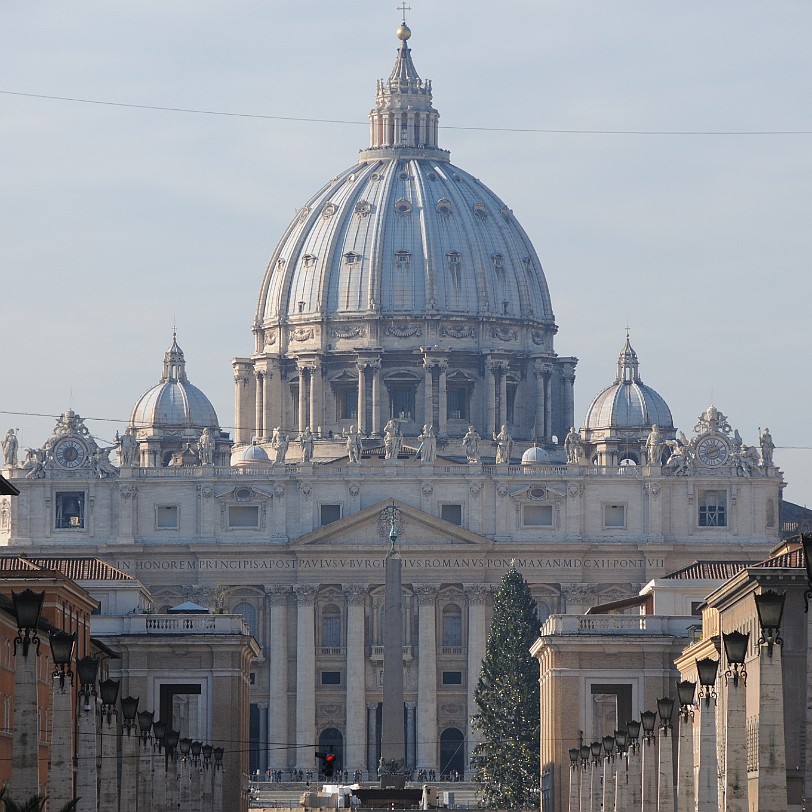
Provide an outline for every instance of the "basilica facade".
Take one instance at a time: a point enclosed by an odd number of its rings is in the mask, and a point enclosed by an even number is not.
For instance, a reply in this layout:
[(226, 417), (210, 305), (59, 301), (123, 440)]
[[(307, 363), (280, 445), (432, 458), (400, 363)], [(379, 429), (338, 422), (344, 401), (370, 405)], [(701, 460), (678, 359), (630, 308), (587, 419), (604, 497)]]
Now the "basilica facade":
[(314, 769), (316, 745), (333, 748), (348, 772), (373, 770), (378, 761), (382, 702), (384, 562), (394, 512), (403, 567), (404, 739), (409, 766), (442, 774), (468, 770), (475, 740), (473, 697), (488, 634), (491, 596), (505, 570), (514, 563), (530, 584), (543, 621), (549, 613), (581, 613), (592, 605), (634, 596), (645, 582), (698, 560), (762, 560), (778, 540), (782, 474), (773, 464), (770, 432), (737, 427), (718, 408), (697, 403), (697, 422), (679, 431), (663, 396), (642, 381), (638, 357), (627, 336), (616, 359), (607, 356), (607, 385), (578, 421), (572, 404), (576, 359), (556, 353), (552, 301), (537, 253), (509, 207), (478, 179), (453, 164), (440, 144), (431, 86), (414, 69), (404, 23), (392, 73), (377, 83), (368, 149), (306, 202), (279, 241), (263, 277), (253, 318), (253, 354), (234, 358), (235, 431), (226, 433), (207, 396), (189, 381), (184, 353), (173, 336), (158, 383), (137, 398), (112, 460), (74, 411), (64, 413), (41, 446), (21, 454), (8, 437), (3, 472), (20, 491), (18, 498), (0, 497), (0, 542), (16, 555), (98, 556), (144, 583), (160, 612), (185, 600), (244, 617), (262, 650), (250, 670), (252, 769)]

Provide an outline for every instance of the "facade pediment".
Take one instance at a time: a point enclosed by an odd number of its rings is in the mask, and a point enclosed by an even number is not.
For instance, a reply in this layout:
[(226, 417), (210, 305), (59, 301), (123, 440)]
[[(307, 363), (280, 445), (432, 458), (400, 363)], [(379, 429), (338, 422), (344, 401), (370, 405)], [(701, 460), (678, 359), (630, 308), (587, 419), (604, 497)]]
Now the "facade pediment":
[(460, 545), (492, 545), (491, 540), (398, 501), (384, 500), (357, 513), (333, 522), (293, 541), (290, 546), (292, 550), (313, 546), (329, 545), (333, 546), (380, 545), (382, 556), (389, 547), (389, 514), (394, 503), (398, 510), (398, 546), (406, 548), (416, 545), (444, 546), (449, 544)]

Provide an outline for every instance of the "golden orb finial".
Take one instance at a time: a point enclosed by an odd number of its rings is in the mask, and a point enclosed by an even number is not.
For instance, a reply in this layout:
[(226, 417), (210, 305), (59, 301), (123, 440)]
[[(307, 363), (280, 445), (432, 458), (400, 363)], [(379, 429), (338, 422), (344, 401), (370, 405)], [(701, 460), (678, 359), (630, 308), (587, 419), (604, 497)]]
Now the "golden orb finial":
[(408, 40), (411, 36), (411, 31), (404, 21), (398, 28), (396, 31), (397, 38), (404, 42)]

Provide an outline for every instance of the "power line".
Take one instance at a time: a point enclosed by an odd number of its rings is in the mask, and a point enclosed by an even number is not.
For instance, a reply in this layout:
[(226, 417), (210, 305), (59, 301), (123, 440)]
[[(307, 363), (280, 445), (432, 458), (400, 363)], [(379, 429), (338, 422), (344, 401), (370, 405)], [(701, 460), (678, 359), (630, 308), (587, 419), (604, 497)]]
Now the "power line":
[[(440, 125), (440, 129), (466, 131), (524, 133), (533, 134), (612, 135), (661, 136), (783, 136), (812, 135), (812, 130), (612, 130), (596, 129), (509, 127), (497, 127), (454, 125)], [(288, 116), (195, 108), (129, 103), (106, 100), (33, 93), (0, 89), (0, 94), (37, 99), (133, 109), (240, 118), (308, 123), (319, 123), (358, 126), (368, 126), (368, 122), (351, 120)]]

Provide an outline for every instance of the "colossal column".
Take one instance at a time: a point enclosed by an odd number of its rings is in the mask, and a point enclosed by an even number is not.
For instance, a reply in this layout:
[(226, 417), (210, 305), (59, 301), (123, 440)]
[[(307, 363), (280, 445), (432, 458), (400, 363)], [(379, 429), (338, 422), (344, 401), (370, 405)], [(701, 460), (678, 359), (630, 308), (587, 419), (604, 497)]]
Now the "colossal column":
[(423, 371), (424, 369), (424, 413), (423, 422), (427, 424), (434, 422), (433, 395), (433, 374), (434, 364), (432, 360), (424, 355)]
[(366, 397), (366, 379), (365, 375), (366, 363), (362, 361), (357, 362), (358, 376), (358, 400), (357, 407), (358, 431), (362, 434), (367, 434)]
[(436, 653), (436, 612), (435, 605), (438, 588), (432, 584), (419, 584), (414, 586), (418, 607), (419, 640), (418, 653), (418, 696), (417, 719), (417, 769), (437, 769), (437, 744)]
[(314, 761), (314, 746), (316, 741), (315, 718), (315, 638), (314, 605), (318, 588), (318, 584), (297, 584), (293, 586), (297, 602), (296, 723), (296, 765), (303, 770), (312, 769)]
[(346, 741), (344, 759), (344, 767), (351, 773), (358, 769), (364, 769), (366, 763), (365, 744), (365, 717), (364, 710), (366, 703), (364, 640), (364, 607), (368, 588), (366, 584), (352, 584), (344, 588), (347, 601), (346, 666)]
[(269, 612), (269, 651), (266, 655), (269, 662), (269, 703), (268, 710), (269, 750), (269, 768), (274, 769), (282, 769), (288, 766), (288, 751), (282, 744), (288, 740), (287, 627), (287, 603), (291, 590), (289, 586), (277, 584), (270, 584), (265, 587), (268, 598)]
[(265, 436), (263, 425), (264, 411), (264, 378), (263, 373), (259, 371), (255, 371), (256, 384), (255, 391), (255, 415), (254, 420), (253, 435), (260, 439)]
[(316, 427), (323, 424), (322, 415), (322, 389), (321, 384), (322, 368), (320, 362), (316, 361), (310, 366), (310, 398), (309, 421), (306, 425), (309, 425), (313, 431), (316, 431)]
[(308, 368), (305, 364), (300, 361), (297, 364), (299, 376), (299, 385), (298, 408), (297, 427), (299, 431), (303, 430), (307, 423), (307, 390), (306, 383)]
[(498, 364), (499, 363), (488, 357), (486, 361), (486, 424), (484, 428), (484, 432), (489, 439), (494, 429), (496, 418), (496, 383)]
[(486, 596), (491, 590), (490, 584), (465, 584), (464, 588), (468, 601), (468, 648), (467, 670), (468, 674), (466, 738), (469, 750), (466, 754), (466, 773), (472, 770), (470, 760), (474, 749), (480, 741), (480, 733), (472, 728), (471, 717), (479, 712), (475, 700), (475, 692), (485, 653), (487, 630), (485, 617), (486, 613)]
[(382, 404), (381, 399), (381, 361), (379, 357), (370, 361), (369, 366), (372, 376), (372, 422), (369, 433), (375, 436), (379, 436), (381, 432), (381, 408)]

